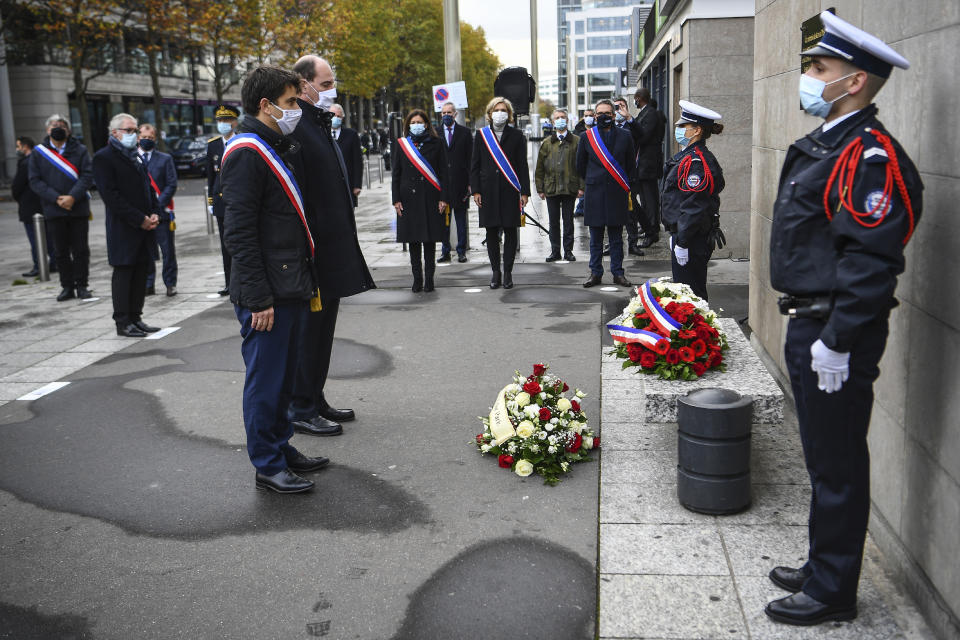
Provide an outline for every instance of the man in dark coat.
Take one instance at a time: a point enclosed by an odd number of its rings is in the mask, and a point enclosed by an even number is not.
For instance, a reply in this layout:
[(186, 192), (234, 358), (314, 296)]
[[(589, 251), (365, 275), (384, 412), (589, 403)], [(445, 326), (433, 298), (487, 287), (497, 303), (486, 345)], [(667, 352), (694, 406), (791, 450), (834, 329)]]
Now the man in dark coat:
[[(33, 267), (31, 271), (22, 273), (22, 277), (36, 277), (40, 271), (39, 257), (33, 215), (42, 212), (42, 207), (40, 199), (29, 187), (29, 178), (28, 157), (32, 152), (35, 144), (32, 138), (21, 136), (16, 139), (16, 150), (18, 157), (17, 170), (11, 187), (13, 199), (18, 202), (18, 208), (19, 220), (23, 223), (31, 249)], [(47, 247), (50, 271), (56, 270), (54, 241), (50, 227), (45, 224)]]
[(40, 198), (47, 225), (52, 229), (62, 289), (56, 300), (61, 301), (77, 297), (85, 300), (93, 296), (88, 288), (89, 256), (88, 233), (90, 210), (88, 191), (94, 183), (91, 159), (86, 148), (70, 135), (70, 125), (65, 117), (55, 114), (46, 120), (47, 138), (30, 155), (28, 166), (30, 187)]
[(331, 125), (332, 113), (328, 111), (336, 92), (333, 71), (327, 61), (310, 54), (300, 59), (293, 68), (304, 82), (298, 103), (304, 114), (292, 137), (300, 143), (298, 159), (309, 178), (301, 185), (306, 213), (316, 245), (315, 265), (323, 311), (310, 314), (304, 327), (301, 364), (297, 370), (287, 417), (298, 432), (321, 436), (342, 434), (341, 423), (355, 419), (354, 410), (333, 408), (326, 400), (324, 392), (331, 357), (340, 299), (376, 288), (360, 248), (353, 206), (354, 192), (340, 148), (332, 138)]
[(355, 208), (358, 203), (358, 197), (362, 189), (363, 167), (363, 157), (360, 139), (357, 130), (343, 126), (344, 111), (341, 105), (333, 104), (328, 111), (332, 114), (331, 123), (331, 132), (339, 147), (347, 170), (349, 184), (351, 188), (353, 205)]
[[(175, 295), (178, 271), (175, 244), (175, 217), (173, 197), (177, 189), (177, 173), (172, 155), (156, 150), (156, 130), (153, 125), (145, 123), (140, 125), (140, 137), (139, 141), (140, 157), (152, 180), (151, 186), (157, 194), (160, 219), (155, 232), (163, 258), (162, 269), (162, 277), (168, 298)], [(156, 263), (151, 261), (148, 268), (147, 279), (147, 295), (155, 294)]]
[(663, 173), (664, 160), (663, 149), (663, 141), (666, 129), (666, 116), (657, 107), (656, 101), (651, 99), (649, 89), (640, 87), (635, 94), (635, 104), (639, 111), (630, 124), (634, 137), (636, 161), (636, 167), (631, 183), (634, 206), (639, 213), (639, 222), (641, 231), (639, 247), (644, 249), (659, 241), (660, 225), (660, 207), (658, 182)]
[[(632, 284), (625, 278), (623, 266), (623, 245), (622, 236), (623, 226), (629, 222), (629, 194), (609, 172), (593, 149), (586, 133), (579, 140), (577, 152), (577, 171), (585, 179), (584, 200), (584, 224), (590, 228), (590, 276), (583, 284), (584, 288), (600, 284), (603, 272), (602, 259), (604, 230), (608, 235), (610, 246), (610, 268), (615, 284), (628, 287)], [(602, 100), (596, 105), (597, 125), (596, 131), (610, 155), (625, 174), (635, 155), (630, 132), (614, 126), (614, 107), (610, 100)]]
[(157, 259), (157, 244), (154, 230), (159, 223), (159, 206), (147, 172), (137, 153), (137, 121), (130, 114), (120, 113), (110, 120), (108, 144), (96, 153), (92, 163), (97, 189), (104, 203), (108, 260), (113, 269), (112, 283), (113, 315), (118, 335), (130, 337), (145, 337), (148, 333), (160, 330), (144, 323), (141, 318), (144, 301), (148, 263)]
[[(468, 129), (456, 122), (457, 110), (452, 102), (447, 102), (441, 108), (441, 125), (439, 134), (446, 148), (447, 172), (447, 183), (446, 188), (457, 229), (457, 239), (456, 252), (460, 263), (467, 262), (466, 251), (468, 239), (467, 214), (469, 203), (469, 192), (470, 166), (473, 148), (473, 138)], [(437, 262), (450, 262), (449, 227), (441, 244), (441, 255)]]
[(231, 258), (223, 243), (224, 227), (224, 207), (219, 176), (220, 167), (226, 143), (232, 138), (238, 125), (239, 112), (235, 107), (226, 105), (219, 105), (215, 112), (215, 117), (219, 134), (209, 140), (207, 145), (206, 162), (207, 195), (208, 213), (216, 218), (220, 240), (225, 280), (225, 287), (218, 292), (222, 297), (228, 295), (231, 269)]
[(248, 455), (256, 470), (255, 487), (282, 493), (296, 493), (310, 490), (315, 484), (296, 474), (322, 469), (330, 460), (305, 456), (288, 443), (294, 432), (285, 415), (301, 350), (300, 338), (315, 284), (310, 261), (315, 249), (306, 220), (295, 196), (304, 180), (302, 175), (290, 169), (285, 157), (297, 143), (289, 136), (302, 117), (296, 101), (301, 81), (296, 74), (277, 67), (261, 66), (249, 73), (240, 90), (245, 114), (239, 128), (239, 138), (230, 145), (222, 161), (221, 181), (225, 210), (224, 240), (232, 258), (230, 294), (241, 329), (243, 341), (241, 349), (246, 368), (243, 403)]

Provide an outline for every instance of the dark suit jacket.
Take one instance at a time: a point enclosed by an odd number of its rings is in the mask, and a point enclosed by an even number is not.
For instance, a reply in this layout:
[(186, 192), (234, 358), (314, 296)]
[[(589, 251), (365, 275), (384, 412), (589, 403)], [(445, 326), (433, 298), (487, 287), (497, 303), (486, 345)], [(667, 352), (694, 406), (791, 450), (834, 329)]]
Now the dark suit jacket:
[(636, 162), (636, 169), (632, 178), (640, 180), (647, 180), (656, 179), (662, 176), (664, 163), (663, 150), (663, 141), (666, 129), (666, 118), (664, 114), (652, 105), (648, 103), (644, 108), (630, 124), (634, 138)]
[(208, 140), (206, 156), (206, 176), (208, 189), (207, 193), (208, 197), (207, 205), (213, 207), (213, 215), (222, 220), (225, 210), (222, 198), (222, 190), (220, 182), (220, 167), (225, 145), (224, 139), (220, 135)]
[(42, 212), (42, 207), (40, 199), (31, 189), (29, 185), (28, 164), (29, 155), (18, 159), (17, 170), (12, 185), (12, 196), (18, 203), (19, 221), (31, 224), (33, 223), (33, 214)]
[(451, 199), (451, 206), (455, 209), (461, 209), (468, 206), (470, 194), (468, 188), (470, 181), (470, 173), (473, 148), (473, 137), (467, 127), (454, 123), (452, 146), (447, 144), (447, 129), (441, 125), (438, 131), (439, 136), (446, 150), (448, 182), (447, 189), (448, 195)]
[(146, 162), (146, 154), (141, 154), (141, 159), (145, 161), (144, 164), (160, 191), (158, 198), (158, 205), (160, 209), (160, 217), (162, 222), (170, 222), (170, 214), (165, 210), (172, 200), (178, 186), (176, 170), (172, 155), (155, 150), (150, 153), (150, 161)]
[[(609, 173), (593, 150), (585, 133), (580, 140), (577, 151), (577, 171), (585, 179), (584, 200), (584, 225), (589, 226), (621, 226), (627, 224), (629, 220), (628, 201), (629, 195)], [(627, 171), (634, 157), (633, 144), (630, 131), (614, 126), (606, 131), (598, 128), (607, 149), (623, 170)]]
[(132, 265), (142, 259), (142, 252), (146, 251), (154, 261), (158, 256), (154, 230), (146, 231), (141, 226), (145, 216), (160, 213), (155, 193), (150, 185), (146, 170), (136, 152), (118, 148), (119, 144), (109, 143), (96, 153), (92, 163), (95, 183), (105, 206), (105, 217), (108, 260), (111, 266)]
[(362, 188), (363, 168), (363, 161), (361, 145), (358, 133), (352, 128), (341, 127), (341, 131), (337, 140), (348, 175), (348, 179), (351, 190)]
[(481, 205), (479, 209), (479, 222), (481, 227), (520, 227), (520, 194), (530, 196), (530, 180), (527, 156), (527, 142), (525, 136), (514, 127), (507, 125), (503, 131), (500, 144), (506, 157), (516, 173), (521, 185), (520, 193), (512, 186), (498, 168), (483, 140), (481, 132), (477, 131), (474, 141), (471, 166), (470, 186), (474, 194), (481, 193)]
[[(63, 152), (63, 157), (78, 169), (79, 179), (75, 181), (56, 167), (35, 149), (31, 153), (28, 157), (29, 180), (31, 189), (40, 197), (44, 214), (46, 218), (69, 217), (87, 218), (90, 213), (88, 191), (94, 182), (91, 159), (86, 148), (71, 136), (67, 139)], [(56, 200), (59, 195), (69, 195), (74, 197), (75, 203), (69, 211), (57, 205)], [(48, 148), (53, 148), (48, 137), (41, 143)]]

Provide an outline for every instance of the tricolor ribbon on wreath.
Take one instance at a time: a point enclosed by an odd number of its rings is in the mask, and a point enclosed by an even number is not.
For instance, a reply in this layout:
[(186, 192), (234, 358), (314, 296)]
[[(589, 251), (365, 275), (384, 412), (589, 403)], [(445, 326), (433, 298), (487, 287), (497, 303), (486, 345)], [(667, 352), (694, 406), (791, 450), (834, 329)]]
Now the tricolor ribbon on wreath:
[(649, 316), (652, 322), (662, 333), (656, 333), (617, 323), (628, 322), (630, 318), (621, 316), (608, 325), (607, 328), (613, 340), (620, 343), (639, 343), (652, 350), (657, 342), (662, 339), (667, 339), (672, 331), (681, 329), (682, 325), (665, 311), (653, 294), (651, 287), (653, 280), (649, 280), (638, 288), (637, 292), (640, 297), (645, 311)]

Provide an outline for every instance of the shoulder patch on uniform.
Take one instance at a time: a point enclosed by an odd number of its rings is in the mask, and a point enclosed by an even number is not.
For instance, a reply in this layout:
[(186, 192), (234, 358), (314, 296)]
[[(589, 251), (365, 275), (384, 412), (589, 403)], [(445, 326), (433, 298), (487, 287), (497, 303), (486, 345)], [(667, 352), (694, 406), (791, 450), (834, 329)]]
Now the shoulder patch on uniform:
[(208, 145), (211, 141), (212, 142), (221, 138), (223, 136), (218, 135), (208, 139)]
[(700, 185), (701, 181), (701, 177), (696, 175), (689, 175), (686, 181), (688, 187), (695, 188)]
[(872, 163), (884, 163), (888, 161), (889, 157), (887, 151), (882, 147), (873, 147), (864, 151), (862, 157), (865, 162)]
[(869, 216), (875, 220), (880, 219), (888, 213), (891, 207), (890, 198), (886, 196), (882, 190), (875, 190), (868, 194), (864, 202), (864, 211), (869, 212), (874, 212)]

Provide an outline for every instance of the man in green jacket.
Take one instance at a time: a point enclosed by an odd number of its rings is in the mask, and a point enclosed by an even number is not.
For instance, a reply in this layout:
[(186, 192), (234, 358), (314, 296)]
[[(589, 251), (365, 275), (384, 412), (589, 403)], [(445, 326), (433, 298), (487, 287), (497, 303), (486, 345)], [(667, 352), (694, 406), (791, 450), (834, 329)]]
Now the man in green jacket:
[(576, 170), (576, 154), (579, 137), (568, 130), (567, 111), (558, 108), (552, 113), (553, 134), (542, 141), (535, 170), (535, 181), (538, 194), (546, 202), (549, 216), (549, 234), (551, 245), (551, 254), (546, 258), (546, 262), (553, 262), (561, 259), (560, 225), (562, 216), (563, 226), (563, 260), (576, 261), (573, 251), (574, 236), (573, 227), (573, 216), (576, 197), (583, 197), (584, 182)]

